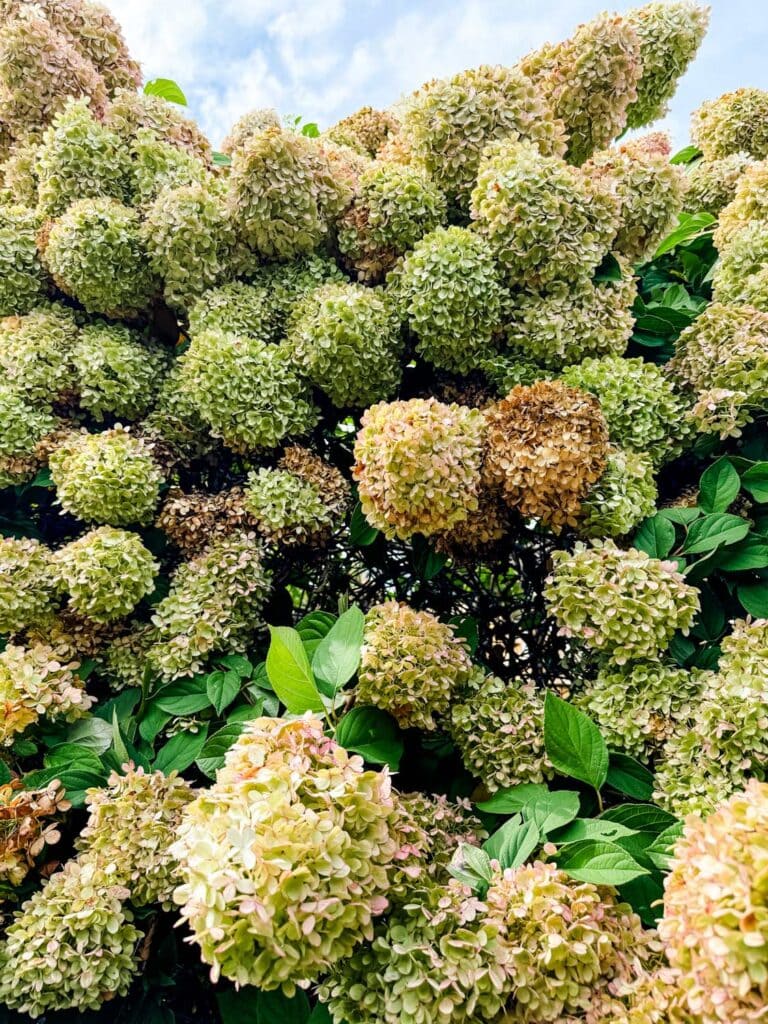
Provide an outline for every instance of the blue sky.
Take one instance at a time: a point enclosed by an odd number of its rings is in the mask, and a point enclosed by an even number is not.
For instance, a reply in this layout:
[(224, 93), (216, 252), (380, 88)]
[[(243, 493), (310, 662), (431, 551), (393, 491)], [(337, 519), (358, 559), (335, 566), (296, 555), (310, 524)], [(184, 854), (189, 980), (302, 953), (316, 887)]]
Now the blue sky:
[[(558, 40), (606, 7), (598, 0), (357, 0), (162, 0), (105, 0), (121, 22), (134, 56), (142, 63), (146, 77), (173, 77), (187, 93), (191, 112), (217, 145), (237, 116), (257, 106), (275, 106), (281, 114), (299, 115), (325, 126), (364, 104), (385, 107), (426, 80), (481, 63), (510, 63), (542, 42)], [(664, 123), (678, 147), (687, 143), (689, 115), (702, 101), (743, 85), (768, 89), (768, 9), (762, 0), (713, 0), (710, 30), (696, 61), (683, 80)], [(637, 3), (616, 3), (612, 8), (623, 12)]]

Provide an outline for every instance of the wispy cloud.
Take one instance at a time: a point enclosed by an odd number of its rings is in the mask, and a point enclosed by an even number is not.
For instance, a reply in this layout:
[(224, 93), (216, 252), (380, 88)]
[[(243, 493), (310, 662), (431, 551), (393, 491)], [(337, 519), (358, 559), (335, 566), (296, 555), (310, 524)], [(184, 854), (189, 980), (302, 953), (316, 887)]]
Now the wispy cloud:
[[(105, 0), (122, 23), (130, 46), (149, 76), (175, 77), (189, 97), (191, 112), (217, 143), (238, 116), (257, 106), (275, 106), (283, 114), (299, 114), (326, 125), (366, 103), (384, 107), (427, 80), (482, 63), (510, 63), (543, 41), (560, 39), (603, 9), (601, 0), (405, 0), (235, 0), (119, 0)], [(712, 28), (697, 61), (683, 81), (665, 125), (682, 145), (686, 140), (689, 113), (704, 100), (744, 84), (768, 88), (768, 65), (763, 58), (768, 46), (768, 13), (749, 0), (713, 0)], [(635, 5), (622, 1), (615, 5), (621, 11)]]

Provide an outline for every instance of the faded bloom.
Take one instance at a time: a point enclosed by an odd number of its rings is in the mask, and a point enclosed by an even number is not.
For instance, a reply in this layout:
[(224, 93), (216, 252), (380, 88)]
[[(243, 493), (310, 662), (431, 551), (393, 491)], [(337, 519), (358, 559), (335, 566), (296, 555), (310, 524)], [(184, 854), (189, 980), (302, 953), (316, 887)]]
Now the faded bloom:
[(0, 633), (7, 634), (17, 633), (26, 627), (47, 620), (57, 601), (58, 583), (55, 572), (52, 551), (36, 539), (3, 537), (0, 541)]
[(752, 88), (741, 88), (704, 103), (692, 116), (691, 127), (692, 140), (703, 152), (706, 160), (714, 160), (741, 152), (760, 160), (768, 156), (768, 91)]

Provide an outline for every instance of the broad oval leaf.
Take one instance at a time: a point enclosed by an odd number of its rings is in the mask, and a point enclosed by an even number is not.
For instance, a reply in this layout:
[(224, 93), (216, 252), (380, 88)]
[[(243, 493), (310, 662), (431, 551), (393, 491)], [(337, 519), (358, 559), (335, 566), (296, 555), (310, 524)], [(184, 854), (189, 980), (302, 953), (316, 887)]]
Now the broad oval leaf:
[(371, 763), (386, 764), (393, 770), (397, 770), (403, 751), (403, 739), (396, 722), (390, 715), (380, 709), (368, 706), (358, 706), (349, 711), (341, 720), (336, 730), (335, 737), (337, 742), (346, 749), (359, 754)]
[(240, 691), (241, 679), (237, 672), (231, 670), (227, 671), (218, 671), (208, 674), (206, 688), (207, 695), (218, 715), (234, 701)]
[(200, 754), (206, 742), (208, 728), (207, 724), (198, 729), (196, 733), (186, 731), (175, 734), (159, 751), (153, 763), (154, 769), (167, 774), (173, 771), (182, 772), (192, 764)]
[(619, 822), (635, 832), (651, 832), (658, 834), (673, 825), (677, 820), (672, 814), (654, 805), (648, 804), (624, 804), (605, 811), (601, 816), (599, 820)]
[(721, 552), (718, 557), (717, 568), (730, 572), (768, 567), (768, 539), (758, 535), (747, 535), (745, 539)]
[(638, 761), (630, 756), (622, 753), (611, 751), (607, 779), (607, 784), (619, 792), (638, 800), (648, 800), (653, 796), (654, 776), (647, 768)]
[(527, 783), (518, 785), (497, 791), (494, 795), (487, 800), (476, 803), (477, 807), (484, 812), (499, 814), (513, 814), (520, 811), (535, 798), (544, 796), (549, 792), (548, 788), (542, 784)]
[(740, 603), (748, 613), (759, 618), (768, 618), (768, 581), (761, 581), (757, 583), (742, 584), (738, 587), (736, 592)]
[(739, 516), (726, 513), (714, 513), (692, 522), (683, 546), (683, 552), (689, 554), (711, 552), (723, 546), (733, 544), (743, 539), (749, 531), (750, 524)]
[[(527, 861), (541, 841), (541, 836), (538, 826), (532, 821), (527, 821), (514, 830), (509, 830), (502, 840), (497, 858), (503, 870), (517, 868)], [(505, 823), (501, 831), (504, 831), (509, 823)]]
[(187, 100), (185, 94), (176, 82), (170, 79), (164, 78), (157, 78), (147, 82), (144, 86), (143, 92), (147, 95), (153, 95), (158, 96), (166, 100), (183, 106), (187, 106)]
[(548, 840), (558, 845), (565, 845), (588, 839), (598, 839), (612, 841), (625, 836), (634, 835), (634, 831), (620, 823), (600, 819), (582, 818), (573, 821), (555, 834), (550, 836)]
[(557, 865), (575, 879), (599, 885), (620, 885), (650, 873), (635, 861), (628, 852), (615, 844), (604, 840), (587, 839), (564, 847), (558, 852)]
[(161, 691), (152, 703), (163, 711), (176, 716), (184, 716), (193, 714), (210, 706), (211, 702), (207, 692), (207, 681), (205, 677), (201, 676), (190, 679), (185, 679), (172, 683)]
[(725, 512), (738, 495), (741, 486), (741, 482), (737, 471), (728, 459), (720, 459), (705, 470), (700, 479), (698, 504), (708, 513)]
[(672, 523), (659, 515), (655, 515), (643, 521), (632, 542), (635, 548), (645, 552), (652, 557), (659, 558), (664, 558), (670, 553), (674, 546), (676, 537), (675, 529)]
[(331, 688), (334, 693), (346, 684), (355, 674), (360, 662), (365, 622), (365, 616), (358, 607), (353, 606), (341, 615), (328, 632), (319, 642), (312, 659), (312, 669), (316, 677), (325, 681)]
[(546, 753), (554, 768), (561, 773), (584, 782), (599, 790), (606, 781), (609, 763), (609, 755), (605, 741), (599, 729), (589, 716), (549, 691), (545, 695), (544, 716), (544, 736)]
[(239, 737), (244, 728), (245, 722), (229, 723), (211, 735), (206, 741), (195, 760), (198, 767), (208, 778), (215, 778), (216, 772), (224, 765), (226, 753)]
[(768, 502), (768, 462), (762, 462), (754, 465), (747, 469), (742, 475), (741, 479), (742, 485), (752, 496), (758, 502)]
[(277, 627), (269, 626), (271, 640), (266, 659), (266, 671), (273, 690), (291, 714), (302, 714), (307, 711), (321, 712), (325, 709), (312, 672), (307, 654), (297, 631), (289, 627)]
[(525, 819), (534, 823), (541, 834), (545, 835), (573, 821), (579, 813), (580, 801), (578, 793), (571, 791), (546, 791), (545, 794), (535, 797), (521, 810)]

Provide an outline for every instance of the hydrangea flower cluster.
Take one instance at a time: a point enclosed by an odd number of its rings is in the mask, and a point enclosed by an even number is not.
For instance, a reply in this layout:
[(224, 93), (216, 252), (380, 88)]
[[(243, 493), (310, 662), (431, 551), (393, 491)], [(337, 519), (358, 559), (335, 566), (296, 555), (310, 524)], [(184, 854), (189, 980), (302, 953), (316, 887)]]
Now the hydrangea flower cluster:
[(694, 163), (688, 174), (684, 203), (686, 211), (691, 212), (704, 211), (716, 216), (733, 200), (740, 178), (751, 165), (751, 159), (744, 153), (735, 153), (728, 156), (712, 160), (699, 160)]
[(721, 211), (714, 237), (715, 246), (722, 252), (727, 249), (731, 240), (754, 221), (765, 221), (768, 217), (768, 170), (763, 161), (756, 163), (752, 163), (743, 170), (735, 185), (731, 202)]
[(32, 309), (27, 315), (7, 317), (0, 322), (0, 361), (4, 382), (16, 389), (20, 394), (41, 406), (49, 405), (65, 398), (75, 385), (75, 374), (72, 356), (78, 337), (78, 329), (71, 311), (61, 306), (40, 305)]
[(81, 406), (92, 414), (100, 422), (108, 415), (131, 421), (139, 418), (149, 410), (159, 390), (167, 365), (167, 356), (159, 346), (143, 343), (137, 335), (124, 325), (100, 323), (86, 326), (81, 331), (71, 357), (75, 373), (75, 385)]
[(61, 838), (57, 816), (64, 814), (72, 806), (64, 797), (64, 791), (57, 779), (40, 791), (25, 790), (19, 780), (0, 785), (0, 881), (16, 886), (22, 882), (34, 864), (34, 860), (45, 848), (58, 842)]
[(263, 469), (250, 473), (243, 495), (243, 506), (256, 528), (266, 541), (276, 544), (318, 543), (333, 524), (333, 510), (327, 505), (323, 495), (316, 487), (286, 469)]
[(239, 984), (253, 984), (264, 990), (280, 988), (288, 995), (313, 982), (335, 964), (346, 960), (360, 941), (373, 937), (373, 921), (387, 909), (387, 894), (393, 873), (408, 854), (404, 841), (409, 820), (392, 792), (387, 771), (364, 771), (362, 759), (348, 753), (323, 734), (322, 722), (308, 718), (289, 722), (263, 718), (252, 721), (228, 753), (214, 785), (186, 807), (172, 855), (178, 858), (182, 883), (174, 895), (214, 978), (227, 977)]
[(41, 225), (41, 218), (36, 212), (22, 205), (2, 205), (0, 209), (0, 316), (27, 313), (44, 298), (46, 291), (46, 278), (37, 248), (37, 238)]
[(56, 576), (52, 552), (45, 545), (34, 539), (5, 537), (0, 540), (0, 634), (14, 634), (49, 617), (57, 601), (58, 583)]
[(700, 148), (707, 160), (715, 160), (741, 152), (760, 160), (768, 156), (768, 129), (765, 124), (768, 113), (768, 92), (755, 88), (741, 88), (704, 103), (693, 115), (691, 123), (691, 134), (694, 144)]
[(578, 531), (582, 537), (602, 537), (619, 538), (627, 535), (655, 510), (658, 493), (654, 477), (653, 464), (649, 456), (643, 453), (611, 449), (608, 454), (605, 470), (582, 503), (579, 514)]
[(387, 141), (392, 135), (396, 135), (399, 129), (399, 123), (391, 112), (377, 110), (369, 106), (365, 106), (339, 121), (324, 133), (326, 137), (337, 144), (346, 146), (371, 158), (377, 157)]
[(392, 601), (374, 607), (367, 613), (356, 695), (360, 704), (378, 707), (390, 713), (403, 728), (415, 727), (428, 731), (435, 730), (438, 720), (446, 715), (453, 699), (468, 681), (471, 664), (465, 645), (454, 633), (451, 627), (441, 622), (429, 612), (417, 611), (406, 605)]
[(610, 657), (618, 665), (644, 659), (657, 660), (677, 630), (688, 632), (699, 609), (699, 591), (685, 582), (675, 562), (664, 562), (636, 549), (622, 550), (611, 540), (592, 541), (590, 545), (578, 542), (572, 552), (555, 551), (552, 556), (554, 569), (545, 591), (550, 611), (556, 619), (563, 635), (577, 637), (589, 647)]
[(416, 533), (429, 535), (446, 530), (467, 518), (477, 507), (483, 445), (484, 424), (481, 412), (454, 404), (446, 405), (431, 398), (376, 404), (365, 411), (356, 443), (354, 476), (358, 483), (363, 512), (370, 523), (389, 536), (409, 537)]

